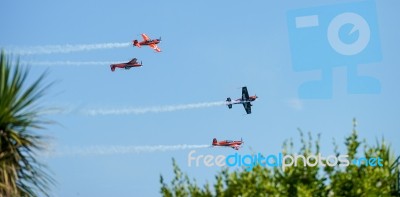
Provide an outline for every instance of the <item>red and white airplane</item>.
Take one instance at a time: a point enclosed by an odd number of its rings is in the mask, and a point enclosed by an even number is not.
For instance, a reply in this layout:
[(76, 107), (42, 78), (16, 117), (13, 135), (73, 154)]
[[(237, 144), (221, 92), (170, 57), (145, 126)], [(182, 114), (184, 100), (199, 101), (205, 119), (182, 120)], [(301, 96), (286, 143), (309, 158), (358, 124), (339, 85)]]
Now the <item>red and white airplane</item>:
[(145, 34), (141, 34), (143, 39), (144, 40), (140, 42), (137, 40), (133, 40), (133, 46), (135, 46), (139, 48), (143, 45), (147, 45), (151, 48), (155, 50), (157, 52), (161, 52), (161, 49), (156, 45), (159, 44), (161, 41), (161, 37), (158, 39), (151, 39)]
[(249, 94), (247, 90), (247, 87), (242, 87), (242, 97), (233, 101), (232, 101), (230, 97), (229, 96), (226, 100), (226, 105), (227, 105), (229, 109), (231, 109), (233, 104), (243, 104), (245, 110), (247, 114), (251, 114), (251, 106), (252, 106), (251, 102), (255, 101), (258, 97), (256, 95), (252, 96), (249, 96)]
[(127, 70), (133, 67), (140, 67), (142, 66), (142, 62), (138, 63), (136, 58), (133, 58), (132, 60), (126, 63), (112, 64), (110, 65), (111, 71), (115, 72), (115, 68), (123, 68)]
[(225, 140), (221, 141), (217, 141), (217, 140), (218, 139), (214, 138), (212, 143), (212, 147), (213, 146), (230, 147), (236, 150), (240, 150), (238, 149), (242, 147), (240, 146), (245, 143), (243, 141), (242, 139), (239, 141)]

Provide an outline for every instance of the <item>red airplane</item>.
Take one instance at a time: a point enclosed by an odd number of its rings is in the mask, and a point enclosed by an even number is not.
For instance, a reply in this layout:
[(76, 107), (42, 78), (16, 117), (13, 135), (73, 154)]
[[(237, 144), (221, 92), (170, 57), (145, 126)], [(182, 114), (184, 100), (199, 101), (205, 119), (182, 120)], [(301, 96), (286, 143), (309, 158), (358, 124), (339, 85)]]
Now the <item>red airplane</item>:
[(212, 146), (219, 146), (226, 147), (230, 147), (236, 150), (240, 150), (238, 149), (242, 147), (240, 146), (245, 143), (242, 140), (242, 139), (239, 141), (226, 140), (220, 141), (218, 142), (216, 138), (214, 138), (212, 144)]
[(110, 65), (111, 71), (115, 72), (115, 68), (123, 68), (127, 70), (133, 67), (140, 67), (142, 66), (142, 62), (138, 63), (136, 58), (133, 58), (132, 60), (126, 63), (112, 64)]
[(142, 45), (147, 45), (151, 48), (155, 50), (157, 52), (161, 52), (161, 50), (162, 49), (158, 48), (157, 43), (158, 45), (161, 41), (161, 37), (158, 39), (151, 39), (145, 34), (141, 34), (143, 38), (143, 41), (139, 42), (138, 40), (133, 40), (133, 46), (137, 46), (139, 49), (141, 46)]
[(247, 90), (247, 87), (242, 87), (242, 98), (237, 99), (233, 101), (232, 101), (230, 97), (228, 97), (226, 101), (226, 105), (227, 105), (229, 109), (231, 109), (233, 104), (243, 104), (245, 110), (247, 114), (251, 114), (251, 106), (252, 106), (251, 102), (255, 101), (258, 97), (256, 95), (252, 96), (249, 96), (249, 94)]

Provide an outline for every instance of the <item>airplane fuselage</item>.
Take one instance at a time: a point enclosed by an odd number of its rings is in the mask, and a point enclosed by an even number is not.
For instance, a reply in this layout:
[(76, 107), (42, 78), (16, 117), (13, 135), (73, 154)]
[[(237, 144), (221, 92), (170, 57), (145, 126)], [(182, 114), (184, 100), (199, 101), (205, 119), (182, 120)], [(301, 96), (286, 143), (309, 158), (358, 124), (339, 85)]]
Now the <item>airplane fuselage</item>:
[(256, 100), (257, 98), (257, 96), (250, 96), (248, 100), (245, 100), (241, 98), (235, 100), (230, 102), (230, 104), (237, 104), (250, 103)]
[(133, 45), (139, 47), (143, 45), (156, 45), (160, 43), (160, 40), (158, 39), (155, 39), (151, 40), (146, 40), (139, 42), (136, 40), (134, 40)]
[(119, 68), (128, 67), (139, 67), (143, 65), (139, 64), (129, 64), (124, 63), (120, 64), (112, 64), (112, 66), (119, 67)]
[(141, 67), (142, 65), (137, 63), (133, 64), (122, 63), (120, 64), (112, 64), (110, 65), (111, 69), (111, 71), (115, 71), (115, 68), (118, 68), (129, 69), (133, 67)]
[(214, 138), (212, 144), (212, 146), (227, 147), (234, 148), (232, 149), (238, 150), (239, 150), (239, 149), (243, 143), (242, 139), (241, 141), (226, 140), (220, 141), (216, 141), (218, 140)]
[(139, 42), (140, 45), (146, 45), (155, 44), (159, 44), (160, 42), (160, 40), (156, 39), (152, 40)]

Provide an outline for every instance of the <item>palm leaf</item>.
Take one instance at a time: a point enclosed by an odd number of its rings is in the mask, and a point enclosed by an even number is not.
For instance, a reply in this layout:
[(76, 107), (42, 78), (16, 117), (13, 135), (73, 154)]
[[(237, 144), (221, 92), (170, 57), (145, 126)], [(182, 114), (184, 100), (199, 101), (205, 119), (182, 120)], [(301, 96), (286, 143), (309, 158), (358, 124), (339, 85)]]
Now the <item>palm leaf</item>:
[(38, 196), (41, 194), (45, 196), (50, 196), (50, 187), (55, 183), (50, 175), (46, 166), (36, 159), (39, 152), (43, 150), (43, 146), (45, 143), (45, 137), (35, 133), (34, 130), (43, 129), (50, 121), (43, 120), (39, 113), (46, 109), (39, 104), (46, 91), (51, 85), (44, 85), (43, 83), (46, 73), (42, 74), (39, 78), (29, 85), (25, 84), (30, 70), (21, 68), (18, 62), (14, 64), (7, 60), (4, 52), (1, 52), (0, 59), (0, 196)]

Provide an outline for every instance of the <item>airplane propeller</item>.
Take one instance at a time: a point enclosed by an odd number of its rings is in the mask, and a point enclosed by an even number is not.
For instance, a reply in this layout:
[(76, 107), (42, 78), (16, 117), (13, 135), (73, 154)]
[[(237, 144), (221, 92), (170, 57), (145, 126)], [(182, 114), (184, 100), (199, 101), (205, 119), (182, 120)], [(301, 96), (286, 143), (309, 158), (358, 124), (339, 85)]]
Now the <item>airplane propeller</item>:
[(257, 100), (261, 100), (263, 99), (259, 99), (257, 95), (255, 93), (255, 97)]

